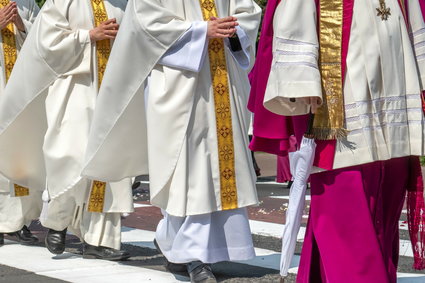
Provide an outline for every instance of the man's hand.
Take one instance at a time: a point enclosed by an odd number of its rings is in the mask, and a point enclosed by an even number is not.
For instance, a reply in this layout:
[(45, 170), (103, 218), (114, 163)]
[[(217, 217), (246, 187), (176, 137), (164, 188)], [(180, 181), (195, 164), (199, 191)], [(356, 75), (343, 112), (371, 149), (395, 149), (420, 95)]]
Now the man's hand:
[(300, 99), (306, 104), (311, 106), (311, 111), (314, 115), (317, 111), (317, 110), (321, 105), (321, 99), (318, 97), (305, 97)]
[(16, 4), (16, 2), (9, 2), (6, 6), (0, 9), (0, 29), (4, 29), (10, 22), (14, 22), (18, 14)]
[(25, 26), (21, 17), (18, 12), (17, 14), (16, 12), (16, 16), (14, 20), (13, 21), (13, 22), (19, 31), (24, 32), (25, 32)]
[(231, 37), (235, 34), (236, 30), (236, 26), (238, 26), (237, 19), (238, 18), (232, 17), (218, 18), (212, 17), (208, 22), (208, 28), (207, 37), (210, 38), (227, 38)]
[(94, 42), (101, 40), (108, 39), (113, 39), (116, 37), (119, 27), (119, 26), (116, 22), (116, 18), (113, 18), (101, 23), (99, 26), (91, 30), (90, 31), (89, 33), (91, 41)]

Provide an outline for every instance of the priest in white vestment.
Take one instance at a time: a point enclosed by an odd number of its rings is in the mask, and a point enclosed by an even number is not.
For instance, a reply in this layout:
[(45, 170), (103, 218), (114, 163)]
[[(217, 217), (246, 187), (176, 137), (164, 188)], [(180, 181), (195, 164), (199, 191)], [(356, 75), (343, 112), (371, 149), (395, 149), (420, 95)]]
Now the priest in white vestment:
[(83, 257), (116, 260), (128, 258), (130, 254), (120, 250), (121, 242), (121, 213), (133, 212), (133, 207), (130, 178), (119, 182), (108, 183), (81, 178), (81, 173), (88, 136), (96, 99), (111, 48), (112, 41), (115, 37), (127, 3), (127, 0), (48, 0), (44, 5), (29, 35), (14, 69), (0, 104), (0, 154), (4, 157), (0, 162), (0, 171), (6, 176), (23, 187), (46, 188), (43, 194), (44, 205), (41, 220), (42, 225), (50, 229), (46, 238), (46, 246), (54, 254), (61, 254), (65, 248), (65, 237), (68, 228), (84, 241)]
[[(30, 231), (28, 227), (32, 220), (37, 219), (40, 214), (42, 205), (40, 188), (27, 189), (14, 184), (0, 174), (0, 246), (4, 241), (4, 233), (14, 236), (20, 243), (31, 244), (39, 241)], [(39, 11), (38, 7), (34, 0), (17, 0), (13, 2), (8, 0), (0, 1), (0, 27), (1, 31), (0, 44), (0, 98), (3, 96), (3, 92), (9, 78), (17, 57), (27, 35)]]
[[(407, 192), (408, 221), (414, 256), (414, 268), (425, 269), (425, 218), (423, 185), (418, 156), (425, 155), (425, 130), (421, 96), (425, 85), (425, 2), (421, 0), (282, 0), (276, 9), (274, 20), (273, 60), (263, 105), (274, 113), (289, 116), (315, 113), (311, 132), (317, 143), (315, 165), (318, 173), (311, 175), (311, 195), (310, 216), (298, 271), (297, 282), (393, 282), (397, 282), (397, 267), (399, 255), (399, 221)], [(307, 129), (307, 122), (301, 128)]]
[[(87, 165), (83, 174), (97, 179), (114, 181), (146, 173), (148, 155), (151, 203), (163, 209), (164, 218), (158, 225), (156, 236), (157, 244), (169, 262), (186, 264), (192, 281), (215, 280), (208, 264), (228, 260), (245, 260), (253, 257), (254, 253), (246, 207), (258, 203), (255, 185), (255, 174), (248, 145), (248, 131), (250, 116), (246, 108), (249, 89), (247, 73), (252, 65), (261, 10), (252, 0), (181, 1), (169, 0), (148, 0), (144, 1), (130, 1), (111, 55), (111, 63), (105, 73), (105, 81), (100, 90), (87, 152)], [(120, 136), (129, 136), (123, 141)], [(118, 153), (114, 148), (123, 148)]]

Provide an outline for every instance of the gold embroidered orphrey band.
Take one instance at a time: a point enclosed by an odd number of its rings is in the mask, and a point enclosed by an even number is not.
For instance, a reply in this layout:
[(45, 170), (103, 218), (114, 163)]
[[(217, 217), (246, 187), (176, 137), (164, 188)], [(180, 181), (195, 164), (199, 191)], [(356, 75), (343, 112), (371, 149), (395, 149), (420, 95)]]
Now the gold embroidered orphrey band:
[[(105, 199), (106, 183), (104, 182), (94, 180), (91, 189), (89, 198), (88, 209), (89, 212), (95, 212), (102, 213), (103, 211)], [(111, 50), (111, 44), (109, 38), (104, 40), (98, 41), (96, 43), (96, 57), (97, 61), (98, 81), (98, 88), (100, 88), (101, 83), (103, 79), (104, 74)], [(97, 28), (101, 23), (108, 20), (107, 12), (103, 0), (91, 0), (92, 8), (93, 9), (94, 23)]]
[(25, 187), (15, 184), (14, 183), (14, 187), (15, 197), (20, 197), (27, 196), (31, 193), (29, 193), (29, 189)]
[[(223, 39), (209, 39), (208, 51), (214, 97), (215, 109), (219, 159), (220, 181), (220, 186), (222, 209), (227, 210), (238, 208), (238, 200), (236, 183), (233, 135), (231, 109), (230, 93), (224, 43)], [(202, 11), (204, 20), (207, 21), (212, 17), (218, 17), (215, 1), (207, 0), (200, 0), (200, 4)]]
[[(9, 79), (15, 63), (17, 59), (17, 50), (14, 24), (11, 21), (6, 27), (1, 30), (2, 44), (4, 64), (4, 70), (5, 80), (6, 84)], [(15, 184), (13, 184), (15, 197), (21, 197), (29, 195), (29, 189), (25, 187)], [(11, 2), (8, 0), (0, 0), (1, 9), (6, 6)]]
[[(17, 59), (17, 51), (15, 33), (15, 29), (14, 25), (11, 21), (6, 27), (1, 30), (1, 32), (3, 47), (4, 64), (6, 83), (10, 77), (12, 70)], [(2, 8), (8, 5), (11, 2), (8, 0), (0, 0), (0, 3)]]
[(343, 19), (343, 0), (320, 0), (320, 69), (322, 81), (323, 105), (320, 107), (315, 115), (312, 133), (312, 137), (322, 140), (326, 140), (339, 139), (347, 136), (348, 132), (344, 127), (344, 110), (343, 83), (341, 61), (342, 41)]

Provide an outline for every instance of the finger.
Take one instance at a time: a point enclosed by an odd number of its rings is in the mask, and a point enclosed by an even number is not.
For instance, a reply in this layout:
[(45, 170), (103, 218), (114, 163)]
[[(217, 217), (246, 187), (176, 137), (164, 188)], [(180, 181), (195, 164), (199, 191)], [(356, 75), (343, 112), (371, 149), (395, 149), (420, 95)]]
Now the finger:
[(16, 7), (16, 5), (12, 5), (11, 1), (8, 5), (3, 8), (5, 12), (9, 12), (11, 10)]
[(212, 21), (215, 21), (219, 19), (216, 17), (210, 17), (211, 22)]
[(15, 7), (16, 7), (16, 3), (14, 2), (10, 2), (4, 7), (9, 9)]
[(110, 36), (116, 36), (116, 35), (118, 31), (116, 30), (105, 30), (104, 34)]
[(119, 27), (119, 25), (114, 23), (111, 23), (107, 25), (106, 24), (104, 28), (107, 30), (117, 30)]
[(230, 35), (218, 34), (213, 34), (215, 35), (211, 36), (211, 38), (228, 38), (229, 36)]
[(236, 26), (239, 24), (236, 22), (231, 21), (233, 22), (228, 22), (220, 23), (218, 24), (218, 28), (222, 29), (231, 28)]
[(237, 30), (233, 28), (231, 29), (219, 29), (218, 28), (217, 33), (224, 35), (230, 35), (235, 33), (236, 31)]
[(14, 14), (14, 10), (13, 9), (9, 9), (6, 14), (5, 16), (8, 17)]
[(6, 18), (5, 18), (7, 23), (9, 23), (14, 20), (15, 17), (16, 19), (16, 15), (12, 14), (8, 14), (10, 15), (6, 16)]
[(106, 25), (113, 23), (116, 23), (116, 19), (114, 18), (110, 19), (109, 19), (101, 23), (101, 24)]
[(218, 18), (217, 21), (217, 22), (222, 23), (226, 22), (230, 22), (234, 21), (233, 18), (235, 17), (226, 17), (222, 18)]
[(7, 15), (12, 9), (12, 6), (8, 5), (9, 6), (5, 6), (2, 10), (2, 12), (5, 14), (3, 15)]

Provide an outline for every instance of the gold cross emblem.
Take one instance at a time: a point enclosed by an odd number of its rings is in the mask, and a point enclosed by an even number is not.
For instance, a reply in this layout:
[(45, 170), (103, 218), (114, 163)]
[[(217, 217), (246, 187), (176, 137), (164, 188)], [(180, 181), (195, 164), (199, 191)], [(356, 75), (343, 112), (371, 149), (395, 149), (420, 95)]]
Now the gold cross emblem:
[(382, 20), (382, 21), (386, 21), (391, 14), (391, 12), (390, 8), (388, 8), (387, 9), (385, 0), (380, 0), (380, 7), (375, 9), (377, 10), (377, 16), (380, 16)]

